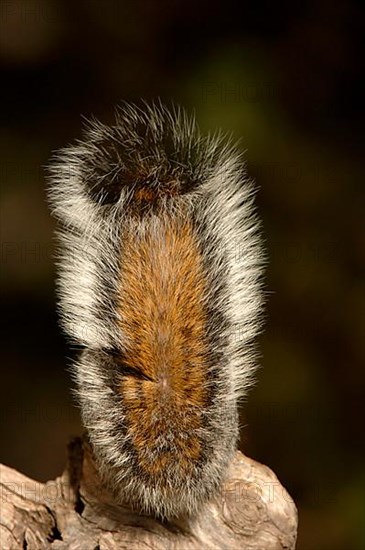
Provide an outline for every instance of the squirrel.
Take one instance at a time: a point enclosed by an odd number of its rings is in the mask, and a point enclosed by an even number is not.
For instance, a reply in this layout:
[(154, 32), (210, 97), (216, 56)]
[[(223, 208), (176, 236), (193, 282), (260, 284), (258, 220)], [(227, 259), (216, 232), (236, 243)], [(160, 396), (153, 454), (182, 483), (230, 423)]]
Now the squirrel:
[(93, 118), (86, 122), (81, 141), (54, 154), (49, 166), (48, 197), (52, 212), (58, 221), (59, 248), (57, 289), (62, 328), (81, 350), (72, 367), (82, 418), (101, 478), (120, 504), (126, 503), (141, 512), (165, 519), (194, 514), (219, 492), (236, 449), (239, 431), (238, 406), (253, 382), (257, 359), (255, 339), (261, 327), (263, 296), (261, 278), (264, 265), (259, 221), (254, 204), (256, 186), (249, 180), (239, 146), (223, 133), (202, 135), (193, 116), (180, 107), (167, 107), (161, 103), (124, 104), (115, 109), (115, 122), (108, 126)]

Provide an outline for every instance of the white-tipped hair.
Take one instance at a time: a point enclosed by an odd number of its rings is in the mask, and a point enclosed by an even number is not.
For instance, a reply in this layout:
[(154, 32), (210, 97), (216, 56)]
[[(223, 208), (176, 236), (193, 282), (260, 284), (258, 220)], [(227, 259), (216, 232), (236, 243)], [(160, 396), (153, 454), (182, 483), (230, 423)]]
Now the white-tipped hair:
[[(141, 510), (167, 517), (193, 512), (217, 491), (235, 450), (238, 433), (237, 402), (244, 397), (253, 380), (255, 365), (254, 340), (261, 326), (262, 301), (261, 278), (264, 263), (259, 234), (259, 224), (254, 208), (254, 187), (247, 175), (238, 147), (221, 135), (202, 137), (194, 120), (177, 107), (170, 110), (163, 105), (125, 105), (117, 111), (115, 123), (109, 127), (95, 120), (90, 122), (81, 141), (56, 155), (50, 171), (49, 196), (54, 215), (59, 219), (61, 244), (58, 288), (63, 326), (69, 337), (86, 349), (75, 363), (74, 370), (83, 417), (101, 474), (121, 502), (127, 500)], [(205, 410), (198, 411), (205, 423), (192, 435), (199, 439), (203, 455), (199, 464), (193, 465), (191, 476), (182, 477), (178, 467), (166, 467), (164, 479), (147, 479), (140, 475), (138, 457), (127, 422), (126, 407), (116, 389), (115, 353), (124, 353), (128, 348), (128, 339), (120, 328), (124, 313), (117, 305), (123, 259), (123, 233), (125, 229), (142, 235), (154, 231), (159, 239), (163, 239), (162, 220), (183, 218), (192, 223), (201, 254), (207, 283), (204, 303), (210, 313), (206, 330), (211, 356), (208, 361), (210, 401)], [(139, 186), (150, 189), (154, 198), (150, 203), (136, 206), (135, 193)], [(177, 437), (175, 426), (170, 433), (160, 435), (162, 443)], [(157, 460), (155, 456), (146, 441), (149, 461)]]

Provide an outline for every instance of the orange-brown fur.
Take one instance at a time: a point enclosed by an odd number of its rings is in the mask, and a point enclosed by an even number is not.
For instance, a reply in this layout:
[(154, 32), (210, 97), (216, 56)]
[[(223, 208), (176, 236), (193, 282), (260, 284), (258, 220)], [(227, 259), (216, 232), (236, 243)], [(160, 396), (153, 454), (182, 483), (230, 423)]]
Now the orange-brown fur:
[(56, 155), (50, 171), (49, 195), (53, 213), (60, 222), (60, 274), (58, 286), (62, 323), (68, 335), (81, 349), (72, 367), (84, 425), (88, 434), (101, 478), (120, 504), (128, 503), (137, 510), (167, 519), (199, 513), (203, 505), (219, 491), (234, 455), (239, 433), (237, 404), (251, 386), (256, 365), (254, 340), (261, 325), (262, 297), (261, 287), (262, 257), (258, 221), (253, 204), (254, 188), (248, 178), (239, 148), (220, 134), (202, 136), (195, 121), (183, 109), (143, 103), (141, 107), (126, 104), (117, 109), (114, 123), (108, 126), (96, 120), (89, 122), (80, 141)]
[[(204, 407), (207, 396), (206, 385), (206, 318), (204, 308), (205, 279), (201, 256), (191, 223), (188, 219), (164, 218), (158, 231), (149, 228), (142, 235), (130, 228), (123, 236), (122, 267), (119, 309), (121, 318), (121, 329), (128, 342), (123, 364), (134, 369), (147, 378), (130, 375), (122, 376), (120, 382), (120, 394), (125, 407), (128, 430), (139, 458), (140, 467), (151, 475), (157, 475), (171, 464), (186, 474), (201, 454), (200, 442), (195, 434), (201, 425), (200, 412)], [(151, 459), (145, 448), (156, 443), (156, 449), (149, 449), (157, 453), (158, 437), (160, 433), (171, 433), (173, 445), (160, 451), (157, 458)]]

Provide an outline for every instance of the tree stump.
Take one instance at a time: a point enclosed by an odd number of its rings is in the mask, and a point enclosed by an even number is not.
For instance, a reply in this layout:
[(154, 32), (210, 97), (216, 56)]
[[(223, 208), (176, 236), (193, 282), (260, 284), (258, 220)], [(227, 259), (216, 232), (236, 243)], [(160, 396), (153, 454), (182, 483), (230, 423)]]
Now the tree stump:
[(297, 512), (294, 502), (269, 468), (254, 461), (238, 451), (230, 467), (229, 474), (220, 494), (202, 508), (198, 515), (169, 522), (164, 522), (115, 504), (110, 494), (101, 485), (86, 438), (77, 438), (70, 444), (67, 467), (61, 476), (44, 484), (30, 479), (5, 465), (0, 465), (1, 508), (0, 531), (0, 546), (2, 550), (40, 550), (50, 548), (54, 550), (112, 550), (116, 549), (197, 550), (275, 550), (295, 548), (297, 528)]

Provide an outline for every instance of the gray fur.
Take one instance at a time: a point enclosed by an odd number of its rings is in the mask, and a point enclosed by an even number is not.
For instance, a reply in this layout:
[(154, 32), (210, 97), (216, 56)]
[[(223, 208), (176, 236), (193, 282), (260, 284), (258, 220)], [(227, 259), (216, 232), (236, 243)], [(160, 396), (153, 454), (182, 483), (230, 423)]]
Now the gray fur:
[[(252, 384), (255, 365), (254, 339), (260, 329), (262, 306), (261, 276), (264, 261), (260, 244), (259, 225), (253, 206), (254, 189), (246, 174), (239, 150), (222, 135), (202, 137), (193, 119), (180, 109), (144, 104), (142, 108), (126, 104), (117, 111), (115, 124), (109, 127), (97, 121), (91, 121), (79, 143), (60, 152), (55, 158), (50, 169), (49, 197), (53, 212), (60, 222), (60, 248), (58, 290), (63, 328), (72, 340), (85, 348), (73, 368), (82, 415), (103, 478), (121, 503), (128, 502), (142, 511), (168, 518), (194, 512), (218, 491), (235, 450), (238, 434), (237, 405)], [(164, 480), (154, 487), (141, 476), (133, 453), (131, 436), (123, 427), (123, 405), (114, 390), (111, 376), (113, 359), (108, 356), (108, 350), (125, 349), (128, 343), (118, 327), (120, 315), (116, 303), (120, 273), (121, 229), (129, 224), (137, 231), (159, 231), (159, 213), (150, 212), (136, 220), (129, 214), (133, 191), (140, 173), (150, 186), (158, 191), (162, 210), (172, 216), (183, 212), (192, 217), (201, 246), (209, 287), (207, 301), (220, 316), (212, 317), (209, 334), (212, 350), (221, 361), (211, 369), (216, 390), (213, 401), (202, 415), (206, 422), (197, 435), (206, 451), (206, 462), (195, 469), (191, 478), (182, 479), (177, 466), (166, 471)], [(168, 190), (174, 181), (178, 191), (172, 196), (164, 195), (164, 185)], [(162, 441), (169, 434), (160, 434)]]

